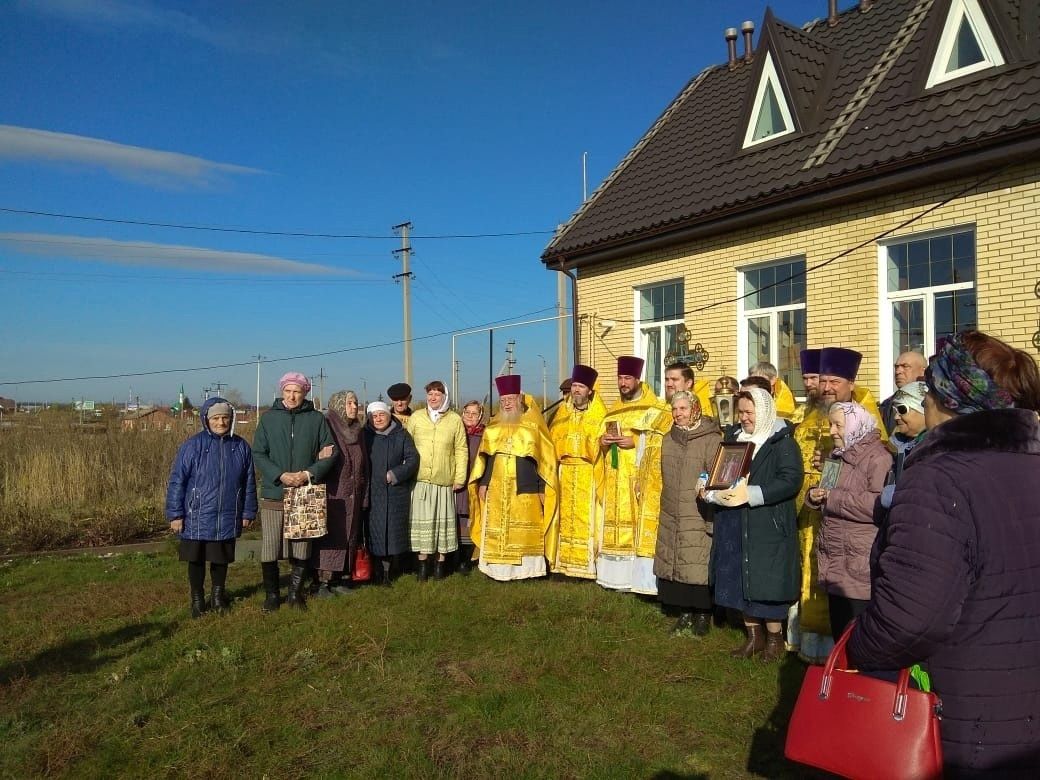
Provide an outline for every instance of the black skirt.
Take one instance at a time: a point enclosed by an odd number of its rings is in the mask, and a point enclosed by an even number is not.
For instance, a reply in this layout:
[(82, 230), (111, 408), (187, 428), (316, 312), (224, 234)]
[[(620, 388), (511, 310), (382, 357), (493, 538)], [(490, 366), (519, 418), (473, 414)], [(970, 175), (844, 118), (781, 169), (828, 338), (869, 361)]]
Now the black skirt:
[(681, 608), (702, 611), (710, 611), (713, 607), (711, 592), (709, 586), (701, 584), (689, 584), (658, 578), (658, 600), (664, 604)]
[(235, 539), (223, 541), (204, 541), (181, 539), (179, 549), (179, 560), (187, 562), (208, 562), (222, 564), (228, 564), (235, 561), (235, 551), (236, 543)]

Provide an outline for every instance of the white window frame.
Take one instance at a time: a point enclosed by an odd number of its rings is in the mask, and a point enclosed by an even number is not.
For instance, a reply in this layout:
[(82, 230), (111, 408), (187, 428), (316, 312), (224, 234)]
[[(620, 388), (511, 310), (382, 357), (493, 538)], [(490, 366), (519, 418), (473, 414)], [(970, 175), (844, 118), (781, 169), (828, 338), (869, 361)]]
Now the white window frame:
[[(751, 365), (747, 334), (749, 319), (768, 315), (770, 319), (770, 361), (774, 366), (778, 365), (779, 357), (779, 313), (789, 311), (804, 309), (808, 321), (807, 302), (751, 309), (746, 306), (746, 296), (745, 276), (747, 272), (775, 265), (790, 263), (796, 261), (808, 262), (805, 254), (795, 254), (737, 268), (737, 359), (738, 367), (736, 372), (738, 381), (745, 376)], [(795, 400), (800, 403), (805, 401), (805, 395), (798, 395)]]
[[(785, 93), (781, 85), (773, 60), (771, 53), (767, 51), (765, 59), (753, 102), (749, 121), (747, 126), (742, 148), (746, 149), (795, 132), (795, 126)], [(757, 140), (753, 140), (754, 131), (757, 125), (762, 108), (767, 84), (771, 85), (777, 98), (785, 129)]]
[[(664, 337), (663, 332), (665, 327), (685, 324), (685, 317), (668, 320), (642, 320), (640, 311), (641, 295), (645, 290), (677, 284), (682, 285), (683, 299), (680, 306), (685, 313), (685, 302), (686, 288), (684, 276), (640, 285), (633, 288), (633, 307), (635, 324), (634, 333), (633, 354), (647, 361), (647, 345), (648, 339), (643, 330), (650, 328), (659, 328), (661, 332), (661, 364), (659, 368), (662, 387), (658, 390), (651, 385), (651, 389), (663, 399), (664, 395), (663, 383), (666, 352), (664, 348)], [(645, 366), (642, 381), (647, 381), (648, 371)]]
[[(982, 9), (976, 0), (952, 0), (925, 87), (929, 89), (933, 86), (984, 70), (1000, 66), (1006, 63)], [(983, 61), (948, 72), (946, 70), (959, 29), (966, 18), (982, 53)]]
[[(897, 356), (893, 352), (893, 334), (892, 311), (893, 304), (904, 301), (923, 299), (923, 326), (926, 344), (935, 344), (935, 311), (934, 302), (937, 294), (967, 290), (975, 290), (977, 299), (978, 263), (978, 240), (977, 225), (970, 223), (935, 230), (892, 237), (878, 243), (878, 279), (879, 301), (878, 318), (879, 328), (880, 398), (887, 398), (896, 390), (892, 368)], [(975, 281), (914, 288), (888, 292), (888, 248), (893, 245), (931, 239), (963, 232), (970, 230), (975, 234)], [(926, 359), (931, 355), (925, 354)]]

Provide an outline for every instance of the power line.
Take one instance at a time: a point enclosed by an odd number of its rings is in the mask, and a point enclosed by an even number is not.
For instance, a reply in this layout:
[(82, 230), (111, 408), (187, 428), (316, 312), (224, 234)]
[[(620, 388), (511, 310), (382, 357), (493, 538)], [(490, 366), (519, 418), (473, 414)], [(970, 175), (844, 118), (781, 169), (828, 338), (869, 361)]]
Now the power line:
[[(353, 234), (325, 232), (282, 231), (220, 226), (173, 223), (62, 213), (0, 207), (0, 212), (12, 214), (93, 222), (198, 231), (268, 236), (333, 239), (353, 239), (380, 240), (397, 239), (394, 234)], [(466, 239), (515, 237), (552, 234), (554, 230), (534, 230), (529, 231), (465, 234), (449, 234), (413, 235), (412, 238), (436, 240), (445, 239)]]
[[(802, 277), (829, 265), (865, 247), (876, 243), (884, 238), (917, 222), (926, 216), (978, 187), (1002, 173), (1012, 163), (1006, 163), (958, 191), (895, 226), (857, 244), (814, 266), (792, 273), (788, 276), (739, 296), (713, 302), (692, 310), (679, 313), (667, 319), (676, 319), (703, 312), (721, 306), (735, 303), (767, 290), (787, 283), (796, 278)], [(610, 318), (617, 322), (628, 324), (653, 322), (653, 320)]]
[(199, 281), (209, 283), (234, 283), (287, 284), (291, 283), (312, 284), (390, 284), (390, 280), (378, 279), (346, 279), (337, 277), (291, 278), (262, 278), (244, 277), (196, 276), (109, 274), (72, 271), (62, 272), (26, 271), (0, 268), (0, 274), (8, 274), (29, 277), (42, 277), (56, 281), (89, 281), (93, 279), (120, 282), (134, 282), (142, 280)]
[[(114, 379), (203, 371), (256, 365), (258, 362), (263, 364), (310, 359), (392, 346), (402, 344), (404, 340), (394, 340), (381, 343), (342, 348), (323, 352), (259, 360), (253, 359), (248, 361), (186, 368), (177, 368), (140, 372), (132, 372), (104, 375), (39, 379), (7, 380), (0, 381), (0, 386), (27, 384), (47, 384), (65, 382)], [(477, 328), (500, 324), (554, 309), (554, 306), (540, 309), (469, 327)], [(455, 333), (459, 329), (454, 329), (412, 338), (413, 341), (433, 339)]]

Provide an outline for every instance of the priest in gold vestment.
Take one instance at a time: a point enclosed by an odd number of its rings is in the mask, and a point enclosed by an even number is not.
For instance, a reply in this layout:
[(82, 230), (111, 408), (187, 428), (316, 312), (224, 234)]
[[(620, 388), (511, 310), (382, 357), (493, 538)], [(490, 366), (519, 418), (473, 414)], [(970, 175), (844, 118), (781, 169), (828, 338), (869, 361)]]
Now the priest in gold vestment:
[(470, 475), (475, 511), (471, 511), (471, 537), (479, 547), (478, 569), (493, 579), (503, 581), (543, 576), (547, 572), (546, 559), (555, 560), (558, 481), (553, 447), (541, 413), (531, 397), (521, 395), (521, 378), (515, 374), (495, 378), (500, 398), (500, 411), (486, 428)]
[(549, 559), (552, 571), (568, 576), (586, 579), (596, 579), (597, 535), (597, 499), (595, 467), (600, 457), (600, 434), (606, 408), (594, 387), (598, 374), (592, 367), (576, 364), (572, 370), (570, 395), (559, 407), (549, 429), (555, 449), (560, 487), (558, 537), (555, 560)]
[[(792, 608), (788, 629), (788, 649), (797, 651), (803, 660), (813, 663), (823, 663), (833, 645), (830, 628), (827, 594), (819, 585), (815, 544), (822, 520), (821, 512), (805, 503), (805, 493), (820, 482), (821, 474), (817, 459), (819, 452), (825, 457), (832, 445), (828, 409), (836, 401), (854, 400), (873, 415), (884, 437), (878, 404), (867, 387), (855, 385), (855, 381), (862, 355), (852, 350), (832, 347), (803, 350), (800, 355), (803, 380), (808, 400), (798, 411), (794, 438), (801, 452), (805, 474), (801, 490), (796, 500), (801, 558), (801, 598), (796, 608)], [(821, 373), (826, 379), (821, 384)]]
[(656, 596), (657, 588), (653, 568), (660, 508), (661, 480), (660, 460), (663, 437), (670, 430), (672, 423), (670, 408), (659, 399), (641, 378), (644, 361), (637, 356), (618, 357), (617, 380), (621, 398), (613, 405), (604, 418), (600, 443), (602, 456), (597, 469), (597, 486), (601, 504), (599, 551), (596, 566), (596, 582), (606, 588)]

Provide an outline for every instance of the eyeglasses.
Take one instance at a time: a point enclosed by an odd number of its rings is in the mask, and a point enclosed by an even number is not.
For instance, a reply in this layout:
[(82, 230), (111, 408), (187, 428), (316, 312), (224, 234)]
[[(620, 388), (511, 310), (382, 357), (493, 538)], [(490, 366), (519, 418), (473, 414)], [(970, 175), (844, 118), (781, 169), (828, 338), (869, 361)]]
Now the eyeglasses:
[(892, 405), (894, 409), (900, 416), (905, 416), (911, 409), (908, 405), (900, 403), (896, 403)]

